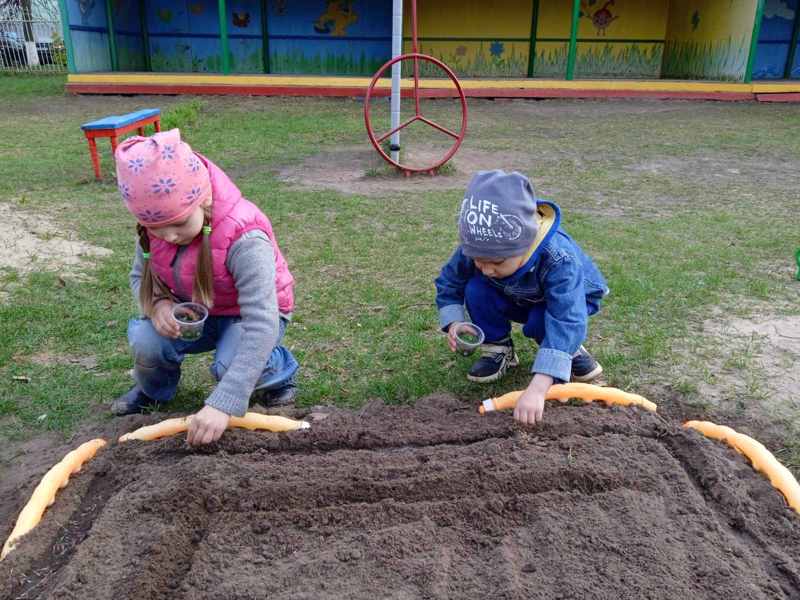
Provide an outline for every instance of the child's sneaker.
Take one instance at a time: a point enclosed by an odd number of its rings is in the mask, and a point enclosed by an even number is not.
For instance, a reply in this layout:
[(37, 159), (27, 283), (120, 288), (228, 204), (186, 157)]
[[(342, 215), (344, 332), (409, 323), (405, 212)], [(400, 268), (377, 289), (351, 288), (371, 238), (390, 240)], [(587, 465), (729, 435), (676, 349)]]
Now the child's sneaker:
[(602, 367), (586, 349), (582, 344), (578, 351), (572, 358), (571, 377), (571, 381), (587, 383), (597, 378), (603, 371)]
[(294, 383), (290, 383), (278, 389), (256, 389), (251, 396), (251, 403), (256, 403), (266, 408), (272, 408), (290, 405), (294, 403), (297, 393), (297, 387)]
[(115, 400), (111, 405), (110, 412), (116, 416), (121, 416), (131, 414), (141, 413), (147, 408), (160, 403), (146, 395), (137, 384), (126, 393)]
[(501, 378), (509, 367), (514, 367), (518, 365), (519, 361), (514, 349), (512, 340), (510, 337), (498, 342), (490, 343), (485, 343), (481, 345), (481, 357), (471, 368), (467, 376), (468, 380), (476, 382), (485, 383), (493, 382)]

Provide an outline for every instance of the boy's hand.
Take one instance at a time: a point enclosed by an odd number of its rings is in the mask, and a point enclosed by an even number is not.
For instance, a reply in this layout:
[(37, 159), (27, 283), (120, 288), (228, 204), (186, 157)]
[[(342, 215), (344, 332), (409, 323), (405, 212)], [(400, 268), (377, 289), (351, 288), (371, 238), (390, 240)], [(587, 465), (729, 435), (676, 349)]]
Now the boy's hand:
[(187, 442), (191, 445), (202, 445), (217, 441), (226, 429), (230, 419), (229, 415), (211, 406), (207, 405), (190, 418), (187, 435)]
[(457, 344), (455, 332), (456, 332), (457, 326), (461, 324), (461, 322), (455, 321), (449, 324), (447, 332), (447, 338), (449, 347), (452, 352), (457, 352)]
[(553, 378), (547, 375), (536, 373), (528, 387), (519, 399), (516, 405), (513, 415), (516, 420), (523, 424), (528, 424), (533, 425), (543, 421), (543, 416), (546, 394), (553, 382)]
[(161, 336), (176, 339), (180, 333), (179, 326), (172, 313), (174, 303), (170, 300), (161, 300), (154, 306), (151, 320), (156, 330)]

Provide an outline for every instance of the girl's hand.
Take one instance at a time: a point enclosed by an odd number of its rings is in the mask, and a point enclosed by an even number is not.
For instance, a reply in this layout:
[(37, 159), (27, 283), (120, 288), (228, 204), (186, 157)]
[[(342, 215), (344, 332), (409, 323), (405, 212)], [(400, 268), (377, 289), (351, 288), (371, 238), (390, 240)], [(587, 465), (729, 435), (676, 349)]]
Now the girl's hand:
[(528, 387), (518, 401), (513, 414), (515, 420), (523, 424), (532, 425), (543, 422), (543, 416), (546, 394), (553, 382), (553, 378), (549, 376), (537, 373), (533, 378)]
[(455, 332), (460, 322), (454, 321), (448, 327), (448, 334), (447, 338), (449, 347), (452, 353), (457, 351), (457, 345)]
[(161, 300), (154, 306), (151, 320), (156, 330), (161, 336), (175, 339), (179, 336), (180, 332), (179, 326), (172, 313), (174, 303), (170, 300)]
[(190, 418), (189, 422), (187, 436), (187, 442), (191, 445), (203, 445), (217, 441), (228, 426), (230, 416), (216, 408), (207, 405)]

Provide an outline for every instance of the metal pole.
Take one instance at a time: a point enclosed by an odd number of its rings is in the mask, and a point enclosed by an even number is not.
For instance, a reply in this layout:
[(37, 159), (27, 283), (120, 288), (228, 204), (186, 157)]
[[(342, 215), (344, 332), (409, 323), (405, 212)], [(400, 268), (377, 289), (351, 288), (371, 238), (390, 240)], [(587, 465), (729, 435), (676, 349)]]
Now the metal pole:
[(219, 24), (222, 58), (222, 72), (226, 75), (230, 73), (230, 63), (228, 37), (227, 22), (227, 13), (226, 0), (218, 0), (219, 20)]
[(574, 73), (577, 48), (577, 36), (580, 14), (580, 0), (573, 0), (573, 8), (572, 15), (570, 39), (568, 51), (568, 57), (566, 75), (566, 80), (572, 80), (574, 77)]
[[(412, 20), (412, 52), (416, 54), (419, 52), (418, 47), (418, 34), (417, 11), (417, 7), (416, 0), (411, 0)], [(419, 87), (419, 62), (417, 58), (413, 58), (414, 89), (415, 115), (419, 116), (421, 114), (420, 110)]]
[(758, 44), (758, 39), (760, 35), (760, 30), (764, 7), (764, 0), (758, 0), (756, 5), (755, 20), (752, 34), (749, 54), (746, 69), (744, 76), (744, 82), (749, 84), (752, 80), (752, 71)]
[(109, 41), (109, 48), (112, 70), (113, 71), (119, 71), (119, 65), (116, 45), (116, 41), (114, 27), (114, 23), (112, 11), (113, 9), (111, 0), (106, 0), (106, 12)]
[(77, 72), (72, 42), (68, 9), (66, 0), (59, 0), (60, 9), (64, 42), (67, 56), (67, 67), (69, 73), (75, 73)]
[[(400, 117), (401, 91), (400, 87), (401, 79), (401, 63), (397, 62), (392, 67), (391, 114), (391, 129), (393, 130), (400, 126)], [(402, 45), (403, 15), (403, 0), (393, 0), (392, 19), (392, 58), (399, 56), (403, 51)], [(393, 161), (399, 162), (400, 138), (399, 130), (390, 137), (390, 155)]]

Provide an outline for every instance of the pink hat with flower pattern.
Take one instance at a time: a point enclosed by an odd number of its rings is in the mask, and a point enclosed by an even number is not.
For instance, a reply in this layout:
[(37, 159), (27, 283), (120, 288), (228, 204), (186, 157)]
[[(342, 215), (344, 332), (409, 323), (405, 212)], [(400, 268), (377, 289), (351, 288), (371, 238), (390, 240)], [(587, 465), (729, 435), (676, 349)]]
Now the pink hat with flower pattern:
[(115, 153), (118, 188), (127, 208), (144, 227), (159, 227), (181, 219), (186, 216), (200, 203), (210, 197), (211, 187), (208, 171), (205, 165), (193, 152), (189, 145), (181, 141), (179, 129), (173, 129), (169, 131), (156, 133), (150, 137), (133, 136), (120, 143)]

